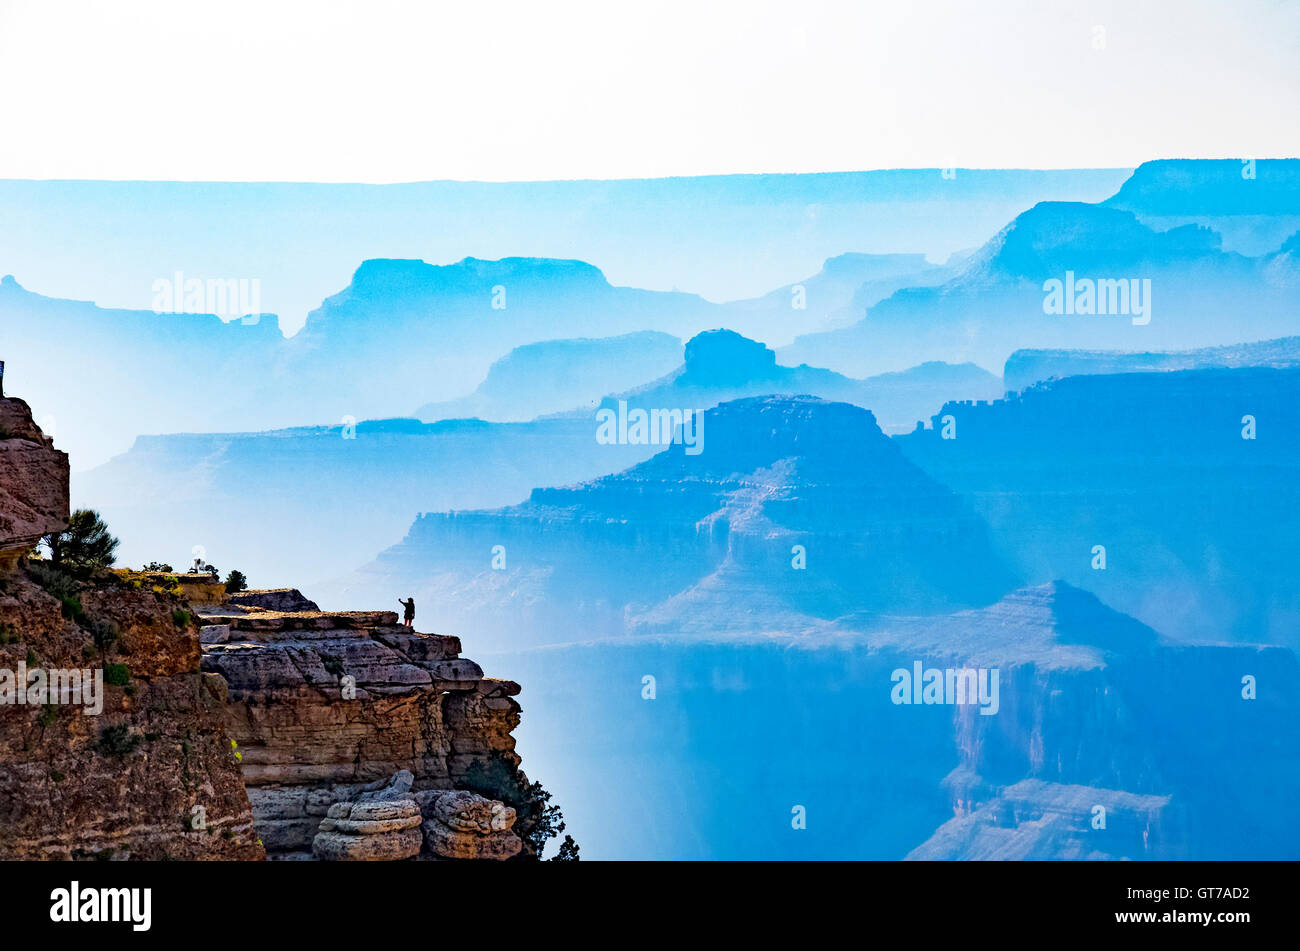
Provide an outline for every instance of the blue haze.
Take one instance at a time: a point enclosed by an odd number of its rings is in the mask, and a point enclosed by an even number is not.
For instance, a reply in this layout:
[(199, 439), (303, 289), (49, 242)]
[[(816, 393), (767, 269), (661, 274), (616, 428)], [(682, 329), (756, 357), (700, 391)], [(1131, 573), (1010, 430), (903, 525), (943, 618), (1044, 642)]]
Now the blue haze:
[[(519, 749), (529, 774), (554, 792), (587, 856), (673, 858), (1203, 859), (1300, 857), (1300, 822), (1290, 800), (1300, 779), (1300, 605), (1293, 583), (1300, 545), (1300, 160), (1260, 160), (1249, 179), (1241, 162), (1150, 162), (1134, 172), (889, 172), (596, 183), (371, 186), (0, 183), (0, 205), (18, 225), (1, 236), (0, 350), (12, 365), (5, 386), (57, 421), (56, 442), (90, 458), (73, 478), (74, 502), (102, 508), (131, 561), (182, 560), (195, 543), (260, 586), (301, 585), (326, 608), (374, 608), (414, 594), (420, 628), (461, 635), (468, 656), (523, 685)], [(149, 281), (176, 271), (284, 281), (262, 303), (311, 314), (304, 331), (286, 338), (269, 314), (252, 325), (96, 307), (67, 297), (144, 308)], [(1152, 281), (1152, 321), (1046, 314), (1043, 283), (1067, 272)], [(892, 702), (890, 672), (914, 665), (1000, 671), (1000, 711)], [(621, 405), (704, 410), (703, 447), (598, 443), (593, 409)]]

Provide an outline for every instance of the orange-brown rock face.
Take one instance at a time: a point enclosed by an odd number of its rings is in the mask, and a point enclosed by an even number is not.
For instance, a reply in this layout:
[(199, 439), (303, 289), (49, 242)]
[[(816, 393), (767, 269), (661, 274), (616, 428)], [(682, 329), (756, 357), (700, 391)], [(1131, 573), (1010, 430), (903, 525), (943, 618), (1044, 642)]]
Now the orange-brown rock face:
[(198, 631), (184, 602), (109, 571), (78, 580), (42, 562), (17, 563), (41, 534), (65, 527), (68, 513), (67, 459), (44, 439), (21, 400), (0, 400), (0, 424), (8, 438), (0, 439), (0, 499), (5, 517), (0, 540), (15, 556), (0, 568), (0, 859), (259, 859), (265, 854), (256, 837), (235, 751), (223, 727), (225, 681), (199, 671)]
[(69, 464), (67, 454), (57, 450), (34, 422), (28, 405), (20, 399), (0, 398), (0, 569), (13, 567), (18, 557), (30, 551), (44, 534), (59, 531), (66, 527), (69, 510), (68, 474)]
[(366, 785), (386, 780), (401, 769), (411, 771), (414, 790), (447, 790), (463, 786), (476, 765), (518, 768), (511, 732), (519, 721), (518, 684), (484, 677), (478, 665), (460, 656), (459, 638), (415, 633), (399, 625), (393, 612), (269, 612), (205, 616), (203, 670), (221, 674), (230, 685), (226, 725), (243, 754), (244, 776), (258, 832), (270, 854), (306, 854), (331, 805), (354, 796)]

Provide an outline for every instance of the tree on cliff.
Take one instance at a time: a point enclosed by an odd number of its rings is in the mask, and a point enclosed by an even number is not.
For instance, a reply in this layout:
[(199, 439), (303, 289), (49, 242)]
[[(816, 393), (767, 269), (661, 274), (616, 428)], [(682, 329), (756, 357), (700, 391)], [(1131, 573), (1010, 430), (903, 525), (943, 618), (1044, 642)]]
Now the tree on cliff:
[(248, 586), (246, 576), (240, 571), (236, 569), (232, 569), (225, 580), (225, 589), (228, 594), (246, 590)]
[(95, 510), (79, 509), (71, 513), (66, 530), (44, 536), (44, 542), (50, 553), (50, 560), (54, 565), (76, 572), (87, 572), (111, 566), (115, 559), (115, 552), (119, 544), (118, 539), (111, 535), (107, 526)]

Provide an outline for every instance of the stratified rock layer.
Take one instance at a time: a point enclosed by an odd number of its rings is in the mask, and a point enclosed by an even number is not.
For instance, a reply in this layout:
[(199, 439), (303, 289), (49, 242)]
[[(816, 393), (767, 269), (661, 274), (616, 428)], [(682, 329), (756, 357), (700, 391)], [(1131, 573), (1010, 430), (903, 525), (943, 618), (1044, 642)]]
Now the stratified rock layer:
[(283, 588), (279, 589), (258, 589), (241, 591), (228, 595), (227, 600), (229, 604), (251, 610), (284, 611), (296, 612), (303, 611), (319, 611), (318, 604), (305, 597), (297, 588)]
[[(243, 773), (258, 832), (270, 854), (287, 857), (308, 852), (327, 858), (399, 858), (378, 843), (346, 843), (336, 836), (355, 833), (336, 824), (339, 817), (326, 816), (333, 804), (355, 798), (367, 785), (385, 782), (395, 772), (409, 770), (414, 790), (449, 790), (466, 785), (475, 764), (517, 770), (512, 729), (518, 724), (520, 708), (513, 698), (521, 688), (510, 681), (485, 678), (479, 665), (459, 656), (459, 638), (416, 633), (398, 624), (394, 612), (320, 612), (321, 611), (209, 614), (204, 619), (204, 670), (220, 674), (229, 685), (226, 725), (243, 753)], [(332, 826), (320, 827), (323, 819), (336, 819)]]

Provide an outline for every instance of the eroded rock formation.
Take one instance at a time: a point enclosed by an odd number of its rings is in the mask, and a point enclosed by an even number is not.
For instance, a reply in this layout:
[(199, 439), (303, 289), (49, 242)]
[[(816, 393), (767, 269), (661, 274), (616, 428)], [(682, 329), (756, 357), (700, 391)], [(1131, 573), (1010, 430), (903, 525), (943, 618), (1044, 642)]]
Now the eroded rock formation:
[(320, 609), (317, 604), (304, 596), (297, 588), (281, 588), (279, 589), (259, 589), (242, 591), (228, 595), (226, 600), (228, 605), (240, 607), (250, 610), (288, 611), (316, 611)]
[[(462, 645), (457, 637), (420, 634), (401, 626), (393, 612), (260, 612), (235, 614), (213, 613), (205, 616), (203, 670), (218, 674), (230, 685), (225, 724), (243, 754), (243, 771), (258, 833), (273, 857), (302, 857), (314, 847), (318, 857), (343, 858), (381, 844), (344, 841), (340, 836), (357, 834), (337, 821), (354, 817), (336, 804), (357, 800), (400, 771), (409, 771), (415, 792), (460, 790), (471, 783), (476, 766), (483, 775), (495, 767), (516, 775), (519, 762), (511, 732), (519, 721), (518, 683), (486, 678), (478, 664), (459, 656)], [(520, 851), (500, 836), (480, 847), (452, 846), (431, 851), (447, 857), (508, 857)]]

